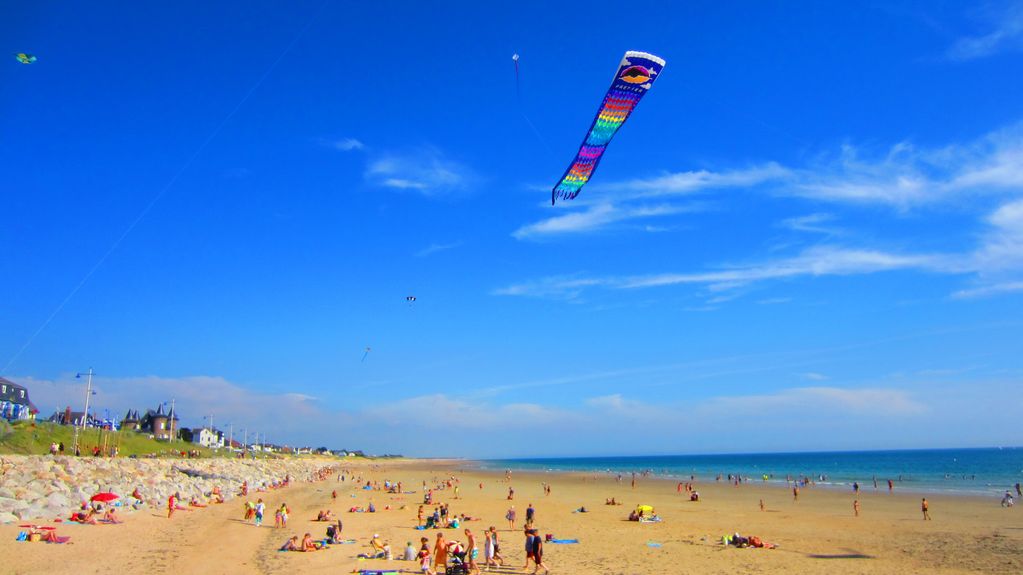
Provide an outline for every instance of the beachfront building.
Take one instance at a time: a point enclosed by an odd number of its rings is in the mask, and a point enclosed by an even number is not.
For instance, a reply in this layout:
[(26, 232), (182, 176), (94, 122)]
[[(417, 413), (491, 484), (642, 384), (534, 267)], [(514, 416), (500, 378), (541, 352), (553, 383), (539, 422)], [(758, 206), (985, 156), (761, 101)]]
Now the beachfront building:
[[(84, 412), (72, 411), (69, 406), (63, 411), (56, 411), (46, 420), (50, 422), (62, 425), (67, 425), (81, 427), (85, 416)], [(99, 427), (101, 422), (96, 418), (94, 413), (90, 413), (86, 423), (85, 427)]]
[(192, 429), (192, 442), (208, 448), (218, 449), (224, 447), (225, 443), (224, 433), (221, 431), (204, 427), (198, 430)]
[(140, 420), (138, 429), (142, 432), (151, 434), (155, 439), (162, 440), (171, 440), (176, 438), (178, 427), (178, 418), (173, 409), (168, 412), (164, 410), (164, 404), (160, 404), (156, 410), (149, 409), (146, 413)]
[(38, 409), (30, 401), (27, 388), (2, 377), (0, 377), (0, 418), (11, 420), (17, 420), (34, 419), (38, 413)]
[(137, 410), (128, 410), (125, 416), (122, 420), (120, 426), (122, 430), (141, 431), (141, 418)]

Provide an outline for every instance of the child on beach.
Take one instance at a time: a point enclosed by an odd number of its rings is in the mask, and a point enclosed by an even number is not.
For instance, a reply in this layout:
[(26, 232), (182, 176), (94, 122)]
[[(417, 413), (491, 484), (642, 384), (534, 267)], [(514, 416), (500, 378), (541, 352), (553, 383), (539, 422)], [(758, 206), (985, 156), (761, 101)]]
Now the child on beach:
[(923, 520), (931, 520), (929, 513), (929, 504), (926, 498), (922, 498), (921, 509), (923, 516)]
[(421, 572), (427, 575), (436, 575), (434, 571), (430, 569), (431, 556), (428, 546), (423, 546), (420, 550), (417, 556), (419, 563)]

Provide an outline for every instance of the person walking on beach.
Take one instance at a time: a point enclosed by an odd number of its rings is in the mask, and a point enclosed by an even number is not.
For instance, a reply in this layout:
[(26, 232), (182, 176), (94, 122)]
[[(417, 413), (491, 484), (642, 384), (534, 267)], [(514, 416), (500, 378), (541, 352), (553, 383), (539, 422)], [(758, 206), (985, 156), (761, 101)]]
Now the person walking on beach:
[(469, 573), (480, 571), (474, 556), (478, 554), (477, 542), (475, 536), (470, 529), (466, 528), (464, 532), (467, 539), (467, 545), (465, 551), (465, 558)]
[(765, 511), (765, 505), (763, 499), (760, 499), (759, 501), (759, 505), (760, 509), (762, 512)]
[(257, 502), (255, 506), (255, 514), (254, 512), (255, 520), (255, 526), (260, 527), (262, 523), (263, 517), (265, 510), (265, 505), (260, 497)]
[(533, 574), (535, 575), (541, 566), (544, 570), (544, 575), (548, 575), (549, 571), (548, 567), (542, 562), (543, 548), (542, 549), (543, 539), (538, 535), (536, 530), (533, 530), (532, 551), (532, 555), (534, 562), (534, 569)]
[(438, 573), (443, 565), (444, 572), (447, 573), (447, 563), (448, 547), (447, 542), (444, 537), (443, 533), (438, 533), (437, 536), (434, 548), (434, 566)]
[(506, 514), (506, 519), (508, 520), (510, 528), (514, 530), (515, 528), (516, 514), (515, 507), (511, 506)]
[(525, 539), (525, 563), (522, 569), (524, 571), (528, 569), (529, 562), (533, 557), (533, 540), (534, 538), (533, 531), (528, 528), (524, 529)]
[(488, 571), (491, 566), (497, 567), (498, 566), (494, 558), (494, 542), (493, 535), (490, 530), (485, 530), (484, 533), (485, 540), (484, 545), (484, 553), (485, 565), (483, 569), (484, 571)]
[(491, 526), (489, 530), (491, 534), (493, 543), (494, 561), (499, 566), (503, 566), (503, 559), (500, 553), (500, 547), (498, 533), (495, 526)]
[(1021, 484), (1022, 483), (1018, 482), (1015, 484), (1015, 488), (1017, 493), (1017, 497), (1023, 497), (1023, 490), (1021, 490)]
[(530, 502), (526, 510), (525, 524), (530, 527), (531, 527), (534, 522), (535, 518), (535, 510)]
[(855, 517), (859, 517), (860, 508), (860, 504), (858, 500), (859, 499), (855, 500), (854, 500), (853, 504), (854, 514)]
[(893, 492), (893, 481), (890, 479), (887, 480), (889, 494)]
[(923, 516), (923, 520), (931, 520), (929, 513), (929, 504), (926, 498), (922, 498), (921, 509)]
[(793, 487), (793, 496), (794, 502), (798, 502), (799, 492), (799, 488), (800, 487), (797, 486)]

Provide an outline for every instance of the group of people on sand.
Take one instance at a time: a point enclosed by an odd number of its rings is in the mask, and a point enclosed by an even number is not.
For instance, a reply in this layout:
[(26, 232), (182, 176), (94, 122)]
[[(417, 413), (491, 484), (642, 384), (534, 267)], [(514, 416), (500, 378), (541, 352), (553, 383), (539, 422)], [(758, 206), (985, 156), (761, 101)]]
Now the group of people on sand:
[(72, 513), (68, 520), (76, 523), (93, 525), (102, 524), (116, 524), (123, 523), (116, 517), (116, 508), (113, 506), (107, 506), (105, 510), (101, 504), (90, 505), (90, 504), (83, 502), (78, 510)]
[(291, 551), (310, 552), (319, 550), (323, 548), (322, 542), (316, 541), (313, 540), (311, 534), (307, 532), (299, 542), (299, 536), (293, 536), (279, 549), (282, 551)]

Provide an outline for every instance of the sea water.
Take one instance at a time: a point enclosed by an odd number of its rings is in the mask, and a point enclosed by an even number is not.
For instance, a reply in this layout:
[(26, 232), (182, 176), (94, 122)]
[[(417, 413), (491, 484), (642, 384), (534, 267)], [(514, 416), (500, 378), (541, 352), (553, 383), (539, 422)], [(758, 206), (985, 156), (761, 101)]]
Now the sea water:
[(999, 448), (824, 452), (606, 457), (504, 459), (482, 461), (481, 466), (487, 469), (602, 473), (614, 476), (622, 473), (624, 481), (630, 481), (633, 472), (683, 481), (694, 475), (699, 482), (726, 481), (729, 473), (760, 483), (766, 474), (768, 482), (784, 484), (789, 479), (811, 478), (818, 485), (847, 488), (857, 481), (862, 490), (873, 490), (875, 478), (878, 490), (887, 490), (887, 480), (892, 479), (895, 489), (919, 492), (951, 492), (976, 495), (999, 495), (1010, 489), (1015, 493), (1014, 484), (1023, 481), (1023, 448)]

